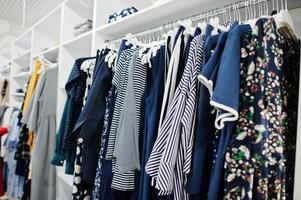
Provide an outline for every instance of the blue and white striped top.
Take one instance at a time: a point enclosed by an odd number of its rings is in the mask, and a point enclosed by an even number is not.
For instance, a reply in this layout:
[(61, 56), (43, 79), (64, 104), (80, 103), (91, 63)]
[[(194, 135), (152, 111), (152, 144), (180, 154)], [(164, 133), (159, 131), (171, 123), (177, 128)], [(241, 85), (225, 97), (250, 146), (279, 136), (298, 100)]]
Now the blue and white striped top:
[(197, 84), (197, 76), (200, 72), (202, 63), (203, 47), (203, 36), (196, 36), (191, 43), (188, 60), (181, 80), (176, 90), (172, 103), (159, 131), (159, 133), (148, 162), (145, 168), (147, 173), (156, 181), (155, 187), (160, 190), (159, 194), (162, 195), (170, 194), (174, 191), (174, 199), (188, 199), (188, 195), (185, 190), (185, 186), (187, 181), (187, 175), (190, 170), (191, 158), (193, 142), (193, 126), (195, 117)]

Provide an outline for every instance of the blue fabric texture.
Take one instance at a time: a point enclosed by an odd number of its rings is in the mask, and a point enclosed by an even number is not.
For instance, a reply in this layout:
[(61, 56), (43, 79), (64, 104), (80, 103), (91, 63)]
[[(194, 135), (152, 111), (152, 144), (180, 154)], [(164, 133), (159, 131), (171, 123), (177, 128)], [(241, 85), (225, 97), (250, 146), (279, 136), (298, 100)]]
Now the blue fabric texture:
[(74, 170), (74, 164), (76, 152), (76, 137), (72, 137), (71, 133), (81, 112), (83, 104), (84, 96), (86, 88), (86, 84), (87, 74), (80, 69), (81, 65), (84, 61), (88, 59), (93, 59), (90, 57), (85, 58), (80, 58), (76, 60), (74, 64), (65, 87), (67, 95), (67, 99), (65, 105), (62, 117), (60, 126), (57, 134), (55, 154), (53, 158), (51, 163), (55, 165), (62, 166), (66, 159), (66, 168), (65, 170), (66, 174), (73, 174)]

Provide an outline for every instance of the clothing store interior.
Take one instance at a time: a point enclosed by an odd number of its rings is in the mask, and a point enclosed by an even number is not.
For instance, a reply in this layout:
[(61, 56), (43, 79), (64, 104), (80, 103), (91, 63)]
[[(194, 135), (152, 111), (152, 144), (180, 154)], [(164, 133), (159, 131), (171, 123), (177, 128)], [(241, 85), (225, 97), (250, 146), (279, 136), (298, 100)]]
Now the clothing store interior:
[(0, 200), (234, 200), (301, 200), (301, 107), (300, 76), (301, 0), (71, 0), (0, 0)]

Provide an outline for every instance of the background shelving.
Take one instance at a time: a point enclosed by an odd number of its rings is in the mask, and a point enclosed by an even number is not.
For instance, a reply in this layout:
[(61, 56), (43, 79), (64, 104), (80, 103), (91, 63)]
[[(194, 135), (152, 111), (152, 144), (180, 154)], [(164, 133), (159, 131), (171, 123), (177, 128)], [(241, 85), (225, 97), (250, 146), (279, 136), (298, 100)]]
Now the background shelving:
[(96, 24), (95, 22), (96, 27), (100, 27), (106, 24), (108, 24), (107, 23), (109, 19), (109, 15), (110, 15), (116, 12), (117, 12), (118, 15), (123, 9), (134, 6), (136, 9), (141, 10), (153, 4), (151, 0), (142, 0), (144, 1), (138, 0), (115, 0), (113, 1), (96, 1), (96, 7), (99, 12), (96, 13)]
[(30, 69), (31, 52), (30, 51), (26, 51), (25, 53), (24, 51), (24, 54), (20, 56), (13, 59), (13, 63), (14, 67), (12, 69), (12, 74), (16, 75), (17, 74), (20, 72), (26, 72), (27, 70), (27, 73)]
[(10, 60), (11, 56), (11, 43), (6, 43), (0, 52), (0, 66), (1, 64), (0, 68), (2, 65), (6, 65)]
[(54, 47), (58, 46), (60, 43), (60, 33), (61, 23), (60, 25), (61, 19), (61, 8), (58, 8), (44, 19), (34, 26), (33, 31), (33, 54), (38, 54)]
[(40, 53), (34, 55), (33, 57), (34, 59), (40, 57), (42, 57), (52, 62), (57, 62), (59, 50), (59, 47), (61, 46), (57, 45)]
[(62, 42), (64, 43), (82, 34), (75, 34), (76, 32), (74, 28), (75, 26), (85, 22), (89, 19), (89, 20), (93, 20), (93, 10), (94, 1), (92, 0), (86, 0), (74, 1), (70, 0), (65, 3), (64, 7), (63, 20), (63, 25), (64, 23), (62, 34)]
[(57, 113), (57, 117), (58, 123), (59, 123), (61, 116), (62, 111), (61, 107), (63, 109), (66, 96), (64, 87), (74, 63), (74, 61), (78, 58), (83, 57), (87, 57), (91, 56), (92, 42), (92, 32), (88, 33), (84, 34), (75, 40), (72, 40), (62, 45), (59, 64), (59, 76), (58, 80), (59, 80), (58, 84), (59, 90), (58, 90)]
[(18, 57), (31, 50), (31, 41), (32, 35), (31, 37), (32, 31), (31, 29), (30, 29), (19, 37), (13, 44), (13, 52), (12, 50), (13, 58), (14, 58)]

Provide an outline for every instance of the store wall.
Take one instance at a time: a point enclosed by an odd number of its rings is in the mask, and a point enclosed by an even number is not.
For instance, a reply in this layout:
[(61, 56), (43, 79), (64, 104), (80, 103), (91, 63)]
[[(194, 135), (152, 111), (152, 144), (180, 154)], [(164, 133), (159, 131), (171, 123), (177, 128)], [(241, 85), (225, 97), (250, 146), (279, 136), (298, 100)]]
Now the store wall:
[(290, 12), (292, 16), (294, 24), (295, 29), (299, 38), (301, 38), (301, 8), (298, 8), (290, 10)]

